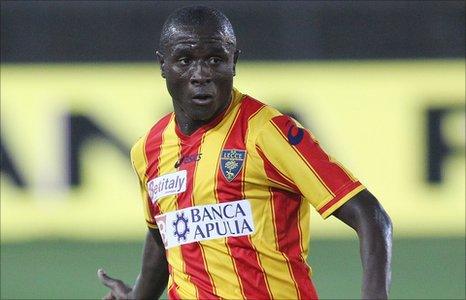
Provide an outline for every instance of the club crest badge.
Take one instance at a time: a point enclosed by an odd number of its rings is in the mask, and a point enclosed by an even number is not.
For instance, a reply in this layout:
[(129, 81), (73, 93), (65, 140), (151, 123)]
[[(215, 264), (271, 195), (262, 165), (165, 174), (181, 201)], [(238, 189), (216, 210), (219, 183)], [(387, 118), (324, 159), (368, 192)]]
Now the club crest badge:
[(245, 150), (231, 149), (223, 149), (221, 155), (220, 166), (222, 173), (226, 180), (230, 182), (239, 174), (243, 166), (245, 158), (246, 152)]

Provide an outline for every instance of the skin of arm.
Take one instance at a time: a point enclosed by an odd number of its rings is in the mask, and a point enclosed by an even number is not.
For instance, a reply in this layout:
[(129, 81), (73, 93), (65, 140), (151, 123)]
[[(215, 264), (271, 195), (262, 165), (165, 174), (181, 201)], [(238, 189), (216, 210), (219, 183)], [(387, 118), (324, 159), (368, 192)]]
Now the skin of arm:
[(388, 215), (375, 197), (368, 190), (363, 190), (335, 211), (333, 215), (355, 230), (358, 236), (360, 245), (360, 252), (363, 272), (361, 298), (363, 299), (387, 299), (391, 280), (392, 229), (392, 224)]
[(144, 246), (141, 271), (137, 278), (134, 286), (132, 287), (126, 284), (122, 281), (108, 276), (103, 269), (99, 269), (97, 274), (102, 284), (111, 290), (102, 298), (105, 300), (128, 299), (158, 299), (162, 294), (167, 285), (169, 272), (165, 249), (158, 229), (150, 229), (147, 233)]
[(157, 299), (161, 296), (167, 285), (168, 279), (168, 265), (165, 252), (165, 249), (161, 239), (159, 231), (156, 229), (148, 229), (144, 246), (141, 271), (132, 290), (128, 295), (128, 299)]

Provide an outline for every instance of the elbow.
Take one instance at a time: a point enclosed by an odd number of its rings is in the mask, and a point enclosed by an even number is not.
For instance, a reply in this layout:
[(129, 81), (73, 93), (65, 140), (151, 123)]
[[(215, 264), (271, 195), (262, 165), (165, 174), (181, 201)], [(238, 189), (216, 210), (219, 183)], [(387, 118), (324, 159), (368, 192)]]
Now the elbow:
[(377, 212), (377, 217), (378, 221), (377, 223), (380, 231), (383, 235), (386, 240), (390, 240), (391, 241), (393, 234), (393, 224), (390, 217), (382, 207), (380, 207), (380, 211)]

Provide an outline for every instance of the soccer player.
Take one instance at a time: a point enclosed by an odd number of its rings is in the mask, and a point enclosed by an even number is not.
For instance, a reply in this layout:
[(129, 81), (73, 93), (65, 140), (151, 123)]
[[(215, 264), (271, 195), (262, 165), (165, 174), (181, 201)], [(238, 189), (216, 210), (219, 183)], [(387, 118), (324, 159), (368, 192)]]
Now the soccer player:
[(173, 299), (253, 299), (316, 299), (318, 295), (311, 279), (311, 270), (306, 261), (308, 252), (310, 207), (314, 207), (324, 218), (333, 215), (355, 230), (359, 238), (363, 271), (362, 286), (362, 299), (386, 299), (389, 292), (392, 230), (390, 219), (375, 197), (348, 171), (323, 151), (312, 134), (293, 119), (232, 87), (239, 53), (234, 32), (229, 20), (220, 12), (212, 8), (197, 6), (180, 9), (169, 16), (164, 25), (157, 54), (163, 77), (173, 102), (174, 111), (161, 119), (133, 146), (131, 153), (132, 162), (139, 180), (148, 228), (144, 249), (141, 271), (133, 287), (108, 276), (102, 269), (98, 270), (99, 279), (111, 290), (104, 299), (149, 299), (159, 297), (168, 285), (168, 296)]

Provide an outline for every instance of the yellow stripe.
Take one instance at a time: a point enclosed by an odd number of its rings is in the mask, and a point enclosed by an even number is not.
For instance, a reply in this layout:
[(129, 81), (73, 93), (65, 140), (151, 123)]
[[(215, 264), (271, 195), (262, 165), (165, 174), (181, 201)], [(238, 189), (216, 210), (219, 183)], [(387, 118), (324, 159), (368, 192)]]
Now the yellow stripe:
[(150, 213), (148, 195), (146, 188), (147, 179), (146, 177), (147, 161), (145, 153), (145, 146), (147, 138), (149, 133), (146, 133), (146, 135), (139, 139), (133, 146), (131, 150), (131, 160), (134, 170), (137, 175), (138, 179), (139, 187), (145, 219), (148, 226), (152, 228), (156, 228), (156, 226), (149, 223), (155, 223)]
[[(193, 194), (194, 196), (194, 205), (201, 205), (218, 203), (216, 192), (217, 181), (216, 176), (219, 167), (220, 153), (223, 148), (226, 137), (237, 115), (240, 106), (233, 103), (230, 112), (222, 122), (216, 126), (215, 131), (209, 131), (205, 136), (200, 148), (201, 158), (197, 163)], [(241, 285), (236, 273), (235, 267), (228, 249), (225, 238), (221, 239), (202, 241), (200, 244), (204, 255), (206, 267), (213, 283), (214, 287), (222, 287), (216, 291), (221, 298), (233, 299), (244, 298), (241, 292)], [(210, 270), (215, 270), (215, 272), (210, 272)]]
[[(174, 166), (181, 156), (181, 144), (175, 132), (175, 128), (176, 124), (173, 115), (163, 134), (163, 140), (160, 153), (160, 158), (158, 168), (158, 172), (159, 176), (165, 174), (175, 172), (176, 170)], [(168, 250), (168, 261), (172, 268), (174, 282), (178, 287), (177, 293), (183, 298), (192, 298), (197, 296), (197, 289), (186, 274), (186, 267), (182, 255), (180, 247), (175, 247)], [(176, 198), (176, 195), (173, 195), (161, 198), (158, 202), (162, 213), (173, 211), (178, 209)]]
[[(251, 236), (248, 236), (248, 239), (254, 251), (257, 255), (257, 262), (264, 276), (267, 290), (269, 295), (273, 297), (272, 294), (273, 296), (270, 286), (269, 280), (267, 275), (267, 271), (264, 268), (261, 257), (260, 252), (261, 251), (257, 251), (257, 248)], [(245, 194), (246, 188), (246, 184), (247, 180), (246, 179), (248, 162), (247, 155), (246, 156), (244, 162), (245, 166), (244, 167), (242, 178), (242, 188), (241, 192), (243, 200), (244, 199), (248, 199)], [(247, 130), (249, 130), (249, 121), (253, 118), (249, 118), (248, 121)], [(246, 148), (247, 150), (247, 145)]]
[[(288, 274), (293, 283), (295, 287), (296, 298), (298, 299), (299, 297), (299, 293), (298, 286), (293, 274), (289, 259), (288, 258), (285, 253), (284, 253), (280, 251), (281, 255), (285, 259), (287, 268), (288, 268)], [(274, 225), (274, 230), (277, 231), (275, 219), (276, 218), (272, 192), (270, 190), (270, 199), (272, 211), (272, 221)], [(276, 243), (276, 248), (278, 252), (279, 250), (279, 244), (278, 237), (279, 236), (275, 235)], [(292, 291), (288, 291), (285, 295), (291, 295)], [(280, 292), (284, 292), (281, 290), (280, 288)]]
[[(268, 284), (268, 289), (273, 298), (278, 299), (297, 297), (297, 290), (294, 285), (289, 285), (293, 281), (286, 257), (279, 251), (276, 225), (274, 221), (274, 211), (272, 197), (269, 190), (259, 187), (269, 186), (270, 182), (265, 173), (263, 161), (256, 151), (251, 151), (247, 154), (251, 157), (245, 167), (245, 177), (244, 190), (245, 198), (250, 199), (253, 214), (253, 218), (257, 228), (261, 228), (262, 232), (257, 232), (251, 236), (251, 242), (258, 250), (260, 262), (266, 276), (266, 280)], [(262, 128), (270, 118), (280, 113), (267, 107), (249, 120), (247, 142), (246, 149), (255, 149), (256, 138), (252, 135), (257, 133), (256, 128)]]
[(286, 190), (293, 193), (299, 192), (289, 186), (286, 185), (281, 182), (277, 181), (272, 178), (268, 178), (269, 181), (274, 184), (273, 187)]
[(174, 285), (173, 277), (170, 273), (168, 280), (167, 289), (167, 295), (169, 290), (170, 291), (173, 287), (174, 289), (173, 285)]
[(144, 205), (146, 216), (146, 220), (150, 221), (152, 224), (148, 222), (146, 222), (149, 227), (153, 228), (157, 228), (155, 224), (155, 220), (151, 214), (149, 206), (151, 204), (149, 203), (150, 199), (146, 188), (148, 180), (146, 172), (147, 168), (148, 162), (145, 149), (149, 132), (148, 132), (144, 138), (142, 145), (142, 150), (141, 148), (143, 159), (144, 164), (143, 173), (143, 181), (140, 182), (141, 184), (140, 188), (144, 199)]
[[(295, 146), (291, 146), (301, 159), (308, 167), (314, 174), (314, 175), (327, 190), (332, 196), (334, 196), (333, 192), (331, 190), (326, 184), (324, 180), (320, 177), (318, 173), (312, 166), (308, 161), (302, 154)], [(287, 138), (276, 125), (272, 122), (271, 123), (275, 128), (280, 135), (281, 135), (284, 140), (284, 141), (288, 139)]]
[[(325, 200), (332, 198), (332, 195), (319, 179), (309, 166), (304, 159), (297, 160), (293, 153), (290, 154), (290, 146), (286, 141), (278, 130), (277, 130), (269, 121), (261, 135), (257, 137), (257, 142), (264, 151), (264, 153), (272, 164), (283, 173), (293, 178), (293, 181), (300, 191), (313, 206), (317, 207)], [(290, 161), (294, 161), (292, 165), (287, 164)], [(273, 145), (273, 147), (264, 148), (268, 145)], [(292, 157), (288, 160), (287, 155)]]
[[(217, 288), (214, 282), (206, 260), (206, 256), (204, 248), (202, 244), (203, 243), (198, 243), (200, 249), (202, 253), (203, 262), (206, 267), (207, 274), (209, 277), (210, 282), (212, 283), (213, 289), (214, 294), (217, 294)], [(195, 186), (198, 172), (199, 160), (195, 162), (195, 171), (193, 175), (193, 187)], [(205, 138), (206, 134), (202, 134), (204, 135), (202, 136), (198, 153), (202, 153), (202, 148)], [(194, 190), (191, 196), (191, 206), (196, 206), (197, 204), (195, 200), (195, 193)]]
[[(246, 299), (244, 292), (244, 290), (235, 261), (232, 255), (231, 250), (227, 242), (227, 238), (223, 238), (223, 244), (228, 254), (228, 256), (231, 262), (231, 266), (233, 266), (233, 273), (230, 271), (223, 273), (227, 273), (229, 278), (230, 278), (231, 282), (237, 282), (238, 288), (234, 289), (233, 296), (232, 298), (241, 298)], [(236, 113), (234, 118), (232, 118), (232, 123), (228, 122), (228, 127), (227, 125), (228, 130), (224, 137), (220, 148), (217, 155), (221, 155), (221, 152), (225, 146), (226, 140), (232, 129), (232, 128), (236, 121), (240, 111), (240, 105), (238, 105)], [(218, 186), (218, 171), (220, 167), (220, 159), (218, 156), (217, 158), (213, 175), (214, 173), (214, 185), (213, 187), (215, 191), (215, 197), (217, 204), (219, 198), (216, 187)], [(219, 282), (218, 278), (216, 281)], [(229, 296), (225, 298), (230, 298)]]
[(360, 185), (348, 193), (324, 212), (321, 216), (325, 219), (329, 216), (337, 209), (340, 207), (354, 196), (360, 192), (361, 191), (365, 189), (366, 188), (362, 185)]
[[(303, 261), (307, 264), (308, 254), (309, 250), (310, 232), (310, 205), (305, 201), (304, 197), (301, 198), (302, 204), (299, 209), (300, 230), (301, 236), (301, 240), (300, 240), (302, 252), (302, 257)], [(313, 275), (312, 274), (312, 269), (308, 264), (309, 268), (309, 276)]]
[[(176, 162), (180, 159), (181, 153), (181, 145), (178, 137), (175, 132), (176, 123), (173, 115), (162, 136), (163, 141), (161, 146), (159, 163), (158, 166), (158, 172), (159, 176), (170, 173), (176, 172), (177, 170), (174, 166)], [(175, 195), (167, 196), (162, 198), (157, 201), (159, 205), (162, 213), (173, 211), (177, 209), (176, 204), (176, 193)]]

